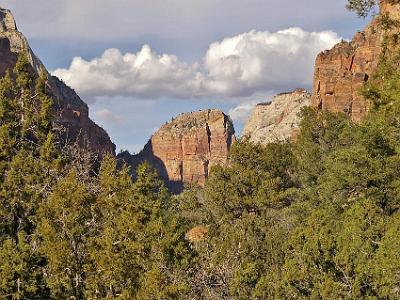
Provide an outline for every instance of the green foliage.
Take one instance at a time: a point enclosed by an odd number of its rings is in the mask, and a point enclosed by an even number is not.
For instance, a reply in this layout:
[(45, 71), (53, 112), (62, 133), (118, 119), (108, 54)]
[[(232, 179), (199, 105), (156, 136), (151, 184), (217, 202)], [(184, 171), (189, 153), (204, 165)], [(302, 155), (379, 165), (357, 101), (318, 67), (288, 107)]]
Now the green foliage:
[[(99, 169), (83, 164), (73, 164), (60, 147), (52, 118), (53, 104), (47, 92), (47, 75), (33, 76), (27, 58), (20, 58), (13, 73), (0, 78), (0, 299), (13, 299), (226, 299), (400, 299), (400, 237), (400, 140), (399, 55), (383, 53), (378, 70), (360, 92), (371, 101), (371, 111), (362, 123), (354, 124), (346, 115), (317, 111), (307, 107), (303, 112), (297, 141), (255, 145), (245, 139), (240, 140), (232, 147), (227, 166), (213, 166), (204, 189), (193, 187), (176, 196), (170, 194), (154, 169), (147, 162), (140, 165), (133, 181), (127, 166), (119, 167), (114, 157), (104, 156)], [(372, 2), (352, 1), (355, 10), (367, 8)], [(85, 157), (91, 155), (80, 149)]]
[(43, 267), (44, 262), (32, 249), (29, 243), (29, 238), (23, 233), (19, 233), (17, 243), (14, 239), (8, 238), (0, 238), (0, 294), (3, 299), (49, 299), (49, 290), (45, 284), (41, 268)]
[[(48, 92), (47, 74), (43, 72), (40, 76), (35, 76), (27, 58), (22, 55), (18, 60), (13, 73), (8, 73), (0, 82), (0, 299), (184, 299), (189, 292), (187, 273), (191, 265), (192, 251), (185, 239), (188, 224), (172, 210), (179, 204), (172, 202), (172, 197), (152, 167), (146, 163), (138, 167), (137, 180), (133, 182), (128, 168), (117, 169), (115, 158), (104, 157), (99, 175), (95, 175), (93, 165), (73, 164), (75, 158), (65, 157), (65, 152), (60, 146), (58, 133), (53, 126), (53, 104)], [(82, 160), (91, 155), (83, 149), (75, 153), (83, 154)]]
[(293, 158), (289, 144), (271, 144), (264, 148), (258, 145), (254, 146), (248, 140), (243, 140), (233, 146), (230, 155), (230, 166), (226, 168), (217, 167), (212, 171), (205, 190), (206, 200), (216, 208), (211, 210), (216, 217), (230, 219), (239, 217), (245, 213), (254, 213), (258, 214), (262, 211), (268, 208), (281, 207), (287, 206), (291, 201), (290, 189), (296, 185), (290, 175), (293, 169)]
[(375, 6), (379, 4), (377, 0), (348, 0), (348, 4), (346, 6), (347, 9), (356, 12), (359, 17), (361, 17), (366, 18), (370, 13)]
[[(203, 193), (185, 193), (179, 211), (191, 226), (204, 225), (210, 229), (206, 238), (192, 243), (197, 255), (193, 286), (194, 299), (397, 299), (399, 290), (397, 238), (394, 234), (398, 229), (400, 149), (398, 56), (391, 56), (382, 62), (380, 68), (364, 88), (363, 94), (374, 103), (367, 118), (361, 124), (354, 124), (346, 115), (321, 112), (308, 108), (303, 110), (300, 131), (295, 143), (270, 144), (266, 146), (254, 145), (245, 140), (239, 141), (231, 150), (228, 167), (216, 167), (212, 171)], [(193, 208), (199, 212), (194, 215)]]
[(38, 232), (42, 241), (40, 247), (40, 251), (47, 260), (46, 272), (48, 285), (51, 289), (53, 296), (57, 299), (82, 299), (85, 293), (86, 268), (89, 260), (88, 256), (87, 241), (91, 233), (91, 222), (93, 218), (92, 212), (93, 198), (87, 190), (84, 184), (79, 181), (76, 171), (73, 170), (62, 180), (55, 186), (53, 191), (46, 202), (42, 203), (39, 214), (40, 220), (38, 228)]
[(97, 215), (97, 219), (95, 229), (96, 233), (89, 239), (90, 247), (90, 256), (93, 263), (91, 267), (92, 271), (92, 275), (89, 279), (88, 291), (95, 297), (103, 298), (110, 297), (120, 297), (124, 299), (132, 298), (138, 288), (138, 280), (139, 276), (142, 271), (141, 264), (141, 260), (144, 250), (142, 245), (138, 236), (143, 230), (143, 226), (141, 226), (139, 212), (133, 200), (133, 187), (128, 170), (124, 169), (120, 174), (117, 170), (115, 160), (110, 157), (106, 157), (102, 164), (98, 180), (100, 189), (97, 197), (95, 210)]

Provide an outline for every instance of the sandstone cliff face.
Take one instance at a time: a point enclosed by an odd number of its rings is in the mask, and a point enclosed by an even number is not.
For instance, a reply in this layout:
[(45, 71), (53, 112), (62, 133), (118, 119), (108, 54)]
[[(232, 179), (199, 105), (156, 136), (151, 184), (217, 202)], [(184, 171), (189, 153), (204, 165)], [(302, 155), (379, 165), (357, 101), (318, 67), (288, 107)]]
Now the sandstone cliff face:
[[(54, 112), (57, 124), (62, 126), (67, 131), (65, 135), (70, 139), (78, 139), (80, 144), (99, 154), (106, 153), (115, 153), (115, 146), (111, 141), (105, 130), (98, 126), (89, 118), (88, 107), (73, 90), (57, 78), (49, 74), (48, 85), (54, 101)], [(13, 69), (20, 53), (26, 54), (32, 66), (32, 71), (36, 74), (43, 71), (48, 73), (41, 61), (35, 56), (23, 34), (18, 31), (15, 21), (10, 11), (0, 7), (0, 76), (3, 76), (7, 70)]]
[[(326, 110), (334, 112), (344, 112), (350, 115), (353, 121), (360, 122), (369, 110), (369, 103), (359, 93), (361, 86), (368, 80), (370, 76), (377, 68), (382, 49), (381, 45), (384, 36), (384, 32), (379, 25), (378, 17), (371, 22), (363, 32), (358, 32), (350, 42), (342, 42), (336, 45), (330, 50), (320, 53), (316, 60), (314, 79), (314, 85), (312, 102), (312, 106), (322, 110)], [(400, 4), (391, 4), (386, 0), (381, 1), (381, 15), (389, 15), (390, 18), (400, 20)]]
[(119, 155), (119, 158), (124, 159), (134, 170), (142, 161), (147, 161), (157, 168), (160, 174), (166, 181), (172, 191), (178, 192), (184, 183), (190, 183), (204, 186), (210, 170), (212, 166), (226, 164), (228, 153), (232, 144), (235, 140), (233, 124), (229, 117), (218, 110), (207, 110), (183, 114), (162, 126), (151, 138), (144, 148), (139, 154), (132, 156), (125, 152)]
[(300, 119), (298, 115), (300, 112), (302, 107), (311, 105), (311, 94), (302, 89), (298, 89), (290, 93), (283, 93), (278, 95), (273, 98), (272, 102), (258, 104), (255, 108), (252, 114), (245, 125), (242, 135), (248, 137), (250, 141), (255, 143), (266, 144), (271, 142), (282, 141), (292, 138), (294, 136), (299, 125)]

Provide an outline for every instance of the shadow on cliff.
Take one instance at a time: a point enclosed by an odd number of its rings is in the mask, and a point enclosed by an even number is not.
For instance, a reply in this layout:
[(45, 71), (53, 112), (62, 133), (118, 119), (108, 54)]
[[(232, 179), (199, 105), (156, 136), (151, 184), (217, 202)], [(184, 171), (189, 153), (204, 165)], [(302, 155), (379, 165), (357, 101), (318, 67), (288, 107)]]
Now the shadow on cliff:
[(8, 70), (12, 74), (13, 69), (16, 64), (18, 58), (17, 54), (11, 51), (10, 39), (6, 38), (0, 38), (0, 58), (1, 56), (0, 63), (0, 76), (4, 76)]
[(168, 176), (167, 169), (163, 161), (158, 157), (154, 155), (152, 141), (150, 140), (145, 146), (143, 150), (137, 154), (133, 155), (128, 152), (129, 151), (124, 151), (117, 155), (119, 163), (120, 168), (124, 162), (131, 168), (131, 174), (134, 180), (136, 179), (136, 170), (140, 164), (146, 161), (152, 166), (156, 169), (159, 175), (164, 181), (169, 191), (175, 194), (178, 194), (182, 192), (184, 188), (183, 182), (177, 181), (171, 181)]

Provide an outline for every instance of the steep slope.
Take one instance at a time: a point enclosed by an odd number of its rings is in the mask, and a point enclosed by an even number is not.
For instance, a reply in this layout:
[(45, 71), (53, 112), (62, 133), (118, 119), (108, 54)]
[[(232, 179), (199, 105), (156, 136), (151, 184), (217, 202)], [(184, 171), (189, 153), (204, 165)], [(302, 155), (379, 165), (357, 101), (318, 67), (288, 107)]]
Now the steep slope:
[[(369, 109), (369, 103), (359, 93), (360, 87), (368, 80), (372, 73), (376, 70), (382, 50), (382, 42), (384, 38), (385, 32), (380, 24), (380, 16), (389, 17), (394, 20), (400, 21), (400, 4), (391, 3), (391, 0), (382, 0), (380, 6), (380, 15), (373, 19), (363, 32), (358, 32), (350, 42), (344, 41), (336, 45), (330, 50), (325, 51), (319, 54), (316, 60), (314, 79), (314, 85), (312, 102), (312, 106), (322, 110), (326, 110), (334, 112), (344, 112), (350, 115), (353, 121), (358, 122), (365, 116)], [(399, 27), (392, 29), (398, 33)]]
[(242, 135), (248, 137), (251, 142), (265, 144), (276, 141), (280, 141), (288, 139), (292, 137), (298, 127), (300, 119), (298, 115), (302, 107), (311, 105), (311, 94), (302, 89), (298, 89), (290, 93), (283, 93), (278, 95), (273, 98), (272, 102), (258, 104), (249, 118), (246, 123)]
[(184, 183), (191, 183), (203, 186), (212, 166), (218, 165), (226, 163), (229, 150), (232, 144), (235, 140), (233, 124), (229, 117), (219, 110), (207, 110), (183, 114), (162, 126), (151, 138), (142, 151), (138, 154), (133, 156), (126, 152), (122, 153), (118, 156), (130, 165), (134, 170), (142, 161), (147, 161), (155, 167), (166, 181), (170, 189), (175, 192), (179, 192)]
[[(105, 130), (94, 123), (89, 117), (89, 111), (88, 107), (73, 90), (57, 78), (49, 74), (48, 84), (54, 101), (54, 112), (57, 124), (63, 126), (66, 131), (64, 136), (71, 140), (77, 139), (83, 147), (84, 146), (97, 153), (115, 153), (115, 147)], [(36, 57), (22, 33), (18, 31), (13, 15), (9, 10), (0, 8), (0, 76), (3, 76), (7, 70), (12, 70), (16, 63), (19, 54), (26, 54), (32, 66), (32, 72), (37, 75), (42, 71), (48, 73), (41, 61)]]

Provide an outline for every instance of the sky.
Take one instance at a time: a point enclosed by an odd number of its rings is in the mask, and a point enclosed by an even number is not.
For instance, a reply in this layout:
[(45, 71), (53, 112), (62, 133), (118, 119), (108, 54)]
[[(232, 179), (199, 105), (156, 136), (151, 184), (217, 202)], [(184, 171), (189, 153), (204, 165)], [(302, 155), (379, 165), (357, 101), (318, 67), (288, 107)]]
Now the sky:
[(16, 19), (19, 30), (26, 36), (33, 50), (51, 73), (59, 77), (76, 90), (83, 100), (89, 104), (91, 119), (106, 129), (118, 150), (126, 149), (134, 153), (140, 151), (151, 135), (163, 124), (178, 114), (202, 109), (217, 108), (230, 115), (239, 135), (247, 118), (256, 103), (269, 101), (275, 94), (300, 88), (311, 90), (315, 57), (319, 52), (329, 48), (343, 39), (350, 39), (357, 30), (362, 30), (368, 20), (360, 19), (345, 9), (346, 0), (123, 0), (0, 0), (0, 6), (11, 9)]

